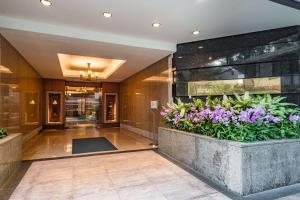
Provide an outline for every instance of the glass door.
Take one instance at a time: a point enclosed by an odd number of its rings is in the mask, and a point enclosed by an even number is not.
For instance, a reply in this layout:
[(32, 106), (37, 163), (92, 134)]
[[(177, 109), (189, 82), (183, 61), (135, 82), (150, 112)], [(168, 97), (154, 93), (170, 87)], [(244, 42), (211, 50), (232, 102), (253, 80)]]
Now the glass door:
[(66, 86), (66, 126), (70, 127), (91, 126), (95, 126), (97, 123), (99, 116), (99, 89), (95, 87), (78, 87)]

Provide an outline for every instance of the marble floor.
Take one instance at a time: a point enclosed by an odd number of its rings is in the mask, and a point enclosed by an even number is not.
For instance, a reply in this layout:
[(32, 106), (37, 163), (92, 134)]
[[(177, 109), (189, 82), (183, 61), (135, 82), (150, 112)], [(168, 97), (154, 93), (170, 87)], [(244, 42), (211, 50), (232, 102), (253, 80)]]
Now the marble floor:
[(118, 148), (117, 152), (118, 151), (122, 151), (139, 150), (152, 148), (149, 144), (153, 141), (141, 136), (127, 130), (118, 128), (101, 128), (101, 129), (93, 127), (82, 127), (82, 128), (59, 130), (50, 130), (44, 131), (26, 143), (24, 144), (23, 153), (23, 160), (31, 160), (47, 158), (54, 158), (61, 157), (72, 156), (72, 139), (76, 138), (99, 137), (106, 137), (112, 144)]
[(187, 199), (216, 200), (225, 200), (230, 199), (179, 167), (153, 151), (145, 151), (125, 153), (100, 155), (53, 160), (39, 161), (33, 162), (32, 164), (10, 198), (12, 200), (77, 200), (140, 200), (183, 200)]
[[(40, 161), (30, 162), (32, 163), (20, 182), (15, 189), (9, 199), (12, 200), (228, 200), (232, 199), (225, 195), (176, 165), (155, 152), (151, 150), (135, 152), (99, 155)], [(280, 200), (300, 200), (300, 194), (292, 194), (292, 195), (277, 199)], [(258, 200), (270, 200), (271, 198), (266, 196)]]

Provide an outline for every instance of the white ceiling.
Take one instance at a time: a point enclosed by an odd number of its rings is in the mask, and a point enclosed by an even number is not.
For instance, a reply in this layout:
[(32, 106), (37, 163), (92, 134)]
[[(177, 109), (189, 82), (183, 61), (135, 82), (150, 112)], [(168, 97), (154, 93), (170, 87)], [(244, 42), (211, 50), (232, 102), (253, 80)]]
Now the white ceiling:
[[(127, 77), (175, 51), (175, 44), (184, 42), (250, 32), (299, 24), (300, 20), (300, 11), (265, 0), (62, 0), (52, 0), (53, 7), (43, 7), (38, 0), (0, 0), (0, 21), (1, 33), (21, 52), (43, 77), (50, 78), (62, 78), (62, 74), (56, 54), (61, 53), (97, 57), (128, 60), (127, 62), (108, 79), (111, 81), (120, 81)], [(110, 11), (113, 15), (111, 19), (106, 19), (101, 15), (105, 11)], [(158, 21), (163, 25), (155, 30), (151, 25), (154, 21)], [(200, 30), (200, 34), (195, 36), (190, 33), (194, 30)]]

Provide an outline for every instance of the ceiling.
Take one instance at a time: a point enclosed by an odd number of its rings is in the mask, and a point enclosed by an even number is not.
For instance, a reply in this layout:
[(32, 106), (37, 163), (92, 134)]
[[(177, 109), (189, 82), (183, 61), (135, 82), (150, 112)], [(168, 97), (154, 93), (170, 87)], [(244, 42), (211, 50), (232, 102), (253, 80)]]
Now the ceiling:
[[(42, 6), (38, 0), (0, 0), (0, 33), (12, 43), (44, 78), (64, 78), (57, 55), (58, 53), (112, 59), (126, 60), (127, 61), (106, 80), (111, 81), (121, 81), (175, 51), (177, 43), (187, 42), (230, 35), (257, 31), (294, 25), (298, 25), (300, 20), (300, 14), (298, 10), (281, 5), (268, 0), (150, 0), (129, 0), (125, 1), (115, 0), (52, 0), (53, 5), (49, 7)], [(112, 12), (112, 18), (107, 19), (101, 15), (106, 11)], [(150, 25), (157, 21), (161, 23), (160, 28), (155, 28)], [(200, 30), (200, 35), (192, 35), (193, 30)]]

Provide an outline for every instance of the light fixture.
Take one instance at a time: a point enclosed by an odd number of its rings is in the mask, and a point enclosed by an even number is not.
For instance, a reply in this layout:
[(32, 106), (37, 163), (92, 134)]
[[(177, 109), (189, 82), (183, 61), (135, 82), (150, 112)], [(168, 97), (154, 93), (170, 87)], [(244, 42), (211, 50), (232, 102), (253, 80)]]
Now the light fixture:
[(103, 15), (105, 18), (111, 18), (112, 17), (112, 13), (110, 12), (104, 12)]
[(212, 60), (212, 57), (210, 55), (209, 60)]
[(178, 59), (182, 59), (183, 57), (182, 56), (178, 56)]
[(59, 104), (58, 103), (57, 100), (53, 100), (52, 104), (55, 105)]
[(92, 71), (90, 68), (91, 63), (87, 63), (87, 70), (85, 71), (80, 71), (80, 79), (86, 81), (97, 81), (98, 79), (98, 74)]
[(160, 27), (162, 25), (158, 22), (154, 22), (153, 24), (152, 22), (152, 26), (156, 28)]
[(48, 6), (48, 7), (52, 5), (52, 2), (49, 0), (40, 0), (40, 1), (44, 6)]
[(198, 30), (196, 30), (192, 32), (193, 35), (197, 35), (201, 32)]
[(202, 46), (198, 46), (198, 49), (203, 49), (205, 47)]
[(35, 101), (33, 99), (28, 103), (31, 105), (35, 105)]

